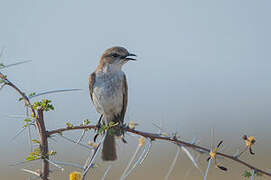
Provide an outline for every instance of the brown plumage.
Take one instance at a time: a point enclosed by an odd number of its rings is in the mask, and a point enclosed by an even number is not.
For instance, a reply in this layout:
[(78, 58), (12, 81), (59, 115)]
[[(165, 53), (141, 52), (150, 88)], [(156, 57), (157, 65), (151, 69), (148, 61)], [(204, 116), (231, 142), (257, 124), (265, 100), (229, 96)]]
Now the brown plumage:
[[(127, 94), (128, 89), (127, 84), (125, 73), (121, 69), (126, 62), (130, 60), (136, 60), (127, 56), (135, 56), (134, 54), (130, 54), (125, 48), (119, 47), (114, 47), (105, 51), (102, 55), (98, 65), (95, 71), (89, 77), (89, 86), (90, 96), (93, 103), (98, 113), (102, 115), (102, 119), (103, 123), (107, 124), (112, 121), (119, 124), (119, 126), (114, 128), (116, 129), (115, 135), (120, 136), (122, 132), (118, 129), (123, 123), (127, 107), (128, 93)], [(106, 161), (111, 161), (117, 159), (115, 143), (115, 136), (112, 134), (107, 133), (103, 144), (102, 155), (102, 159)]]

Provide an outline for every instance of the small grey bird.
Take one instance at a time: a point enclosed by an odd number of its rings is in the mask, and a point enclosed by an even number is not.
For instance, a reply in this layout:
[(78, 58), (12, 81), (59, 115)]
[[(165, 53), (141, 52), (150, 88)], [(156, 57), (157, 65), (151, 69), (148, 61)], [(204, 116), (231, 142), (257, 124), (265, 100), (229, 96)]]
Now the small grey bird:
[[(112, 121), (121, 125), (123, 124), (124, 118), (126, 112), (127, 104), (127, 89), (128, 91), (127, 84), (125, 73), (121, 70), (123, 65), (130, 60), (136, 60), (130, 56), (136, 56), (136, 55), (129, 53), (125, 48), (121, 47), (113, 47), (108, 49), (103, 53), (101, 57), (98, 65), (95, 71), (89, 75), (89, 86), (90, 96), (93, 103), (95, 107), (97, 112), (101, 115), (101, 119), (103, 123), (107, 124)], [(115, 144), (115, 139), (114, 135), (107, 133), (103, 144), (102, 155), (102, 159), (105, 161), (113, 161), (117, 159), (116, 149)], [(120, 132), (116, 132), (117, 135), (120, 135)]]

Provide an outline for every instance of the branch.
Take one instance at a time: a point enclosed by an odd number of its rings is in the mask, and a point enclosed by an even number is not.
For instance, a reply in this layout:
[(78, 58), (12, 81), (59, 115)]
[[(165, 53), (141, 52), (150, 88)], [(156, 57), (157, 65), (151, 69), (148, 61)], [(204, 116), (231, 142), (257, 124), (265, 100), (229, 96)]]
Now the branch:
[(29, 107), (30, 107), (32, 114), (33, 112), (33, 117), (36, 117), (36, 113), (32, 106), (31, 105), (29, 98), (15, 85), (6, 78), (6, 76), (4, 76), (0, 71), (0, 79), (3, 79), (4, 80), (4, 84), (9, 86), (11, 87), (19, 93), (24, 100), (25, 101), (25, 105)]
[(32, 113), (32, 117), (35, 119), (34, 123), (38, 131), (40, 140), (40, 145), (42, 160), (42, 173), (41, 175), (43, 180), (48, 180), (49, 172), (49, 165), (48, 161), (45, 160), (48, 159), (49, 159), (48, 154), (48, 142), (44, 119), (43, 114), (43, 110), (41, 109), (37, 109), (38, 116), (36, 116), (36, 112), (33, 107), (28, 97), (15, 85), (11, 82), (0, 72), (0, 79), (2, 79), (4, 84), (9, 86), (16, 90), (21, 96), (24, 100), (25, 104), (25, 106), (30, 108)]
[[(126, 128), (123, 129), (128, 132), (142, 136), (146, 138), (150, 138), (152, 141), (157, 140), (162, 140), (171, 142), (177, 144), (186, 146), (192, 148), (196, 150), (200, 150), (209, 153), (211, 150), (207, 148), (177, 139), (176, 137), (168, 137), (162, 136), (159, 134), (146, 132), (140, 131), (126, 127)], [(259, 172), (271, 177), (271, 173), (265, 171), (253, 166), (242, 160), (238, 159), (238, 157), (233, 157), (235, 156), (230, 155), (220, 152), (216, 152), (217, 155), (230, 159), (247, 167), (257, 172)], [(96, 129), (98, 128), (94, 125), (90, 125), (86, 126), (79, 126), (69, 127), (57, 129), (50, 131), (47, 132), (47, 135), (50, 136), (57, 133), (61, 133), (65, 131), (75, 130), (84, 129)]]
[[(97, 129), (96, 125), (78, 126), (62, 128), (50, 131), (46, 131), (45, 125), (43, 117), (43, 110), (39, 109), (37, 109), (38, 115), (37, 117), (36, 112), (33, 107), (28, 97), (15, 85), (11, 82), (0, 72), (0, 80), (2, 80), (4, 84), (10, 86), (20, 94), (24, 100), (26, 107), (30, 107), (32, 114), (32, 116), (35, 120), (35, 125), (38, 130), (41, 142), (41, 146), (43, 163), (43, 167), (42, 178), (45, 180), (49, 179), (48, 178), (49, 172), (49, 165), (46, 159), (48, 155), (48, 140), (47, 138), (52, 135), (57, 133), (61, 133), (65, 131), (83, 129)], [(192, 148), (193, 149), (203, 151), (207, 153), (211, 152), (213, 151), (209, 149), (198, 145), (180, 140), (179, 140), (175, 137), (161, 136), (161, 134), (145, 132), (132, 129), (126, 127), (122, 130), (148, 138), (152, 141), (157, 140), (162, 140), (171, 142), (175, 144), (181, 145)], [(215, 152), (216, 155), (224, 157), (241, 164), (249, 168), (254, 172), (258, 172), (266, 175), (271, 177), (271, 173), (269, 173), (251, 165), (244, 161), (239, 159), (237, 156), (228, 155), (221, 152)]]
[(49, 172), (49, 163), (46, 159), (50, 160), (49, 159), (48, 150), (48, 139), (46, 135), (46, 129), (44, 121), (43, 112), (43, 110), (42, 109), (38, 109), (37, 112), (38, 112), (38, 116), (37, 121), (39, 122), (40, 126), (40, 130), (39, 134), (40, 140), (40, 146), (42, 158), (42, 173), (41, 175), (43, 180), (48, 180)]

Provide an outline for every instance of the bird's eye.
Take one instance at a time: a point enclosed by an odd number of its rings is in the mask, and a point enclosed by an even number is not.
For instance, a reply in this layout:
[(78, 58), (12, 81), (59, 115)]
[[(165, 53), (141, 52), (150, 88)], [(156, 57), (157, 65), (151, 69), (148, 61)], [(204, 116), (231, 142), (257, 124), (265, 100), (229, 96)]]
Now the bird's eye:
[(114, 58), (119, 57), (119, 54), (115, 53), (114, 53), (113, 52), (112, 57), (116, 57)]

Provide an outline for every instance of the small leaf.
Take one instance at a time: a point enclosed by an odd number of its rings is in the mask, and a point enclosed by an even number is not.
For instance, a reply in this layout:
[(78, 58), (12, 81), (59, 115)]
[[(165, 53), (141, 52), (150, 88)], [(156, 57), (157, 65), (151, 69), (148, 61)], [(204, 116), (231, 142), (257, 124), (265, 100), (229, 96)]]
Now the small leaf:
[(37, 139), (32, 139), (32, 142), (38, 144), (40, 144), (40, 141), (36, 140)]
[(25, 118), (24, 121), (28, 123), (31, 122), (32, 122), (29, 118)]
[(87, 125), (91, 122), (87, 119), (84, 120), (84, 125)]
[(242, 175), (242, 176), (246, 177), (250, 177), (252, 175), (249, 171), (245, 170)]
[(41, 155), (41, 149), (39, 147), (34, 149), (34, 154), (37, 155)]
[(30, 93), (28, 97), (30, 98), (35, 95), (37, 94), (34, 92), (32, 93)]
[(73, 125), (71, 123), (67, 122), (66, 125), (68, 128), (73, 128)]
[(48, 155), (51, 156), (56, 155), (57, 152), (52, 150), (48, 152)]

